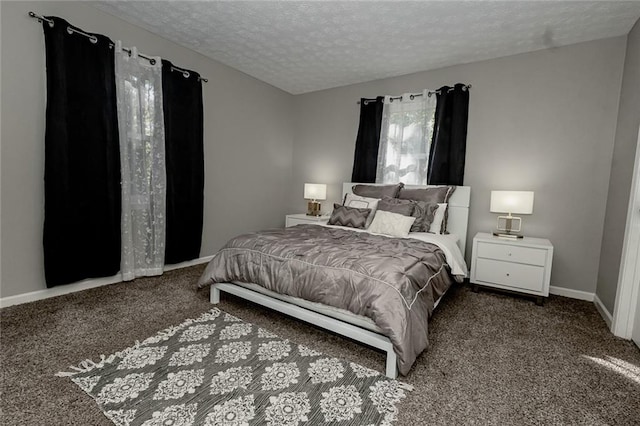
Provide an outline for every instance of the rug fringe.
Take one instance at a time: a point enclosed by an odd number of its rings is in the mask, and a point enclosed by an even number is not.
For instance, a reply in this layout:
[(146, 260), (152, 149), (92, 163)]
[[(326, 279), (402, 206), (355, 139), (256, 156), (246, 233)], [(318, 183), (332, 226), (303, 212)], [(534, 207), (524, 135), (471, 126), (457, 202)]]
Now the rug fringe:
[(400, 388), (408, 391), (412, 391), (414, 390), (414, 386), (400, 381), (397, 381), (399, 389)]
[(87, 359), (80, 362), (77, 367), (72, 365), (73, 366), (68, 367), (75, 371), (62, 371), (55, 374), (58, 377), (70, 377), (81, 373), (85, 373), (93, 370), (97, 368), (101, 368), (108, 364), (112, 363), (117, 357), (122, 358), (129, 352), (134, 349), (136, 349), (140, 346), (140, 342), (137, 339), (134, 346), (127, 348), (122, 351), (112, 354), (107, 357), (103, 354), (100, 355), (100, 359), (97, 363), (90, 359)]
[[(97, 368), (101, 368), (107, 363), (112, 363), (116, 357), (123, 358), (131, 351), (138, 348), (146, 342), (140, 343), (137, 339), (134, 345), (111, 355), (108, 358), (104, 355), (100, 355), (100, 361), (96, 363), (90, 359), (85, 360), (80, 362), (78, 367), (74, 366), (69, 366), (73, 371), (62, 371), (55, 374), (58, 377), (70, 377), (81, 373), (85, 373)], [(153, 336), (152, 337), (158, 338), (159, 336), (162, 340), (166, 340), (172, 336), (181, 329), (197, 321), (193, 319), (187, 319), (179, 325), (170, 327), (160, 331)], [(217, 308), (213, 308), (206, 312), (220, 314), (221, 311)]]
[(100, 355), (100, 361), (97, 363), (90, 359), (87, 359), (80, 362), (77, 367), (75, 366), (71, 366), (69, 367), (75, 371), (59, 372), (54, 375), (60, 377), (68, 377), (73, 376), (80, 373), (88, 372), (96, 368), (103, 367), (105, 363), (111, 362), (114, 358), (113, 355), (109, 356), (108, 358), (104, 355)]

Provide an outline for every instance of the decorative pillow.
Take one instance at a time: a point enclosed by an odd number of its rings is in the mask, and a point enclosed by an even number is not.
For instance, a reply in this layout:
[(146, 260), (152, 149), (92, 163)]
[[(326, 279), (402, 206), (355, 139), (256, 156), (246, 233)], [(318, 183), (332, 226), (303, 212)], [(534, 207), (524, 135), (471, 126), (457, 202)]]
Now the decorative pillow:
[(402, 188), (399, 193), (398, 198), (403, 199), (409, 199), (417, 201), (423, 201), (433, 203), (448, 203), (449, 198), (456, 188), (455, 186), (437, 186), (439, 187), (421, 188)]
[(359, 208), (349, 207), (334, 203), (334, 209), (328, 222), (329, 225), (333, 225), (357, 228), (365, 228), (366, 221), (371, 212), (371, 209), (365, 208)]
[(434, 218), (431, 224), (428, 232), (436, 234), (443, 234), (446, 232), (445, 223), (445, 215), (448, 208), (448, 204), (444, 203), (439, 203), (436, 212), (435, 210)]
[[(450, 197), (456, 189), (456, 186), (433, 186), (435, 187), (423, 188), (414, 188), (408, 189), (402, 188), (398, 197), (401, 199), (411, 199), (417, 201), (424, 201), (432, 203), (447, 203)], [(446, 233), (448, 214), (448, 209), (445, 211), (444, 222), (442, 226), (442, 233)]]
[(415, 220), (415, 218), (382, 210), (378, 210), (368, 230), (369, 232), (374, 233), (389, 235), (389, 236), (406, 238), (408, 235), (411, 227)]
[(429, 232), (429, 228), (434, 219), (435, 212), (438, 208), (438, 204), (420, 201), (406, 200), (396, 198), (383, 197), (383, 199), (378, 202), (378, 210), (389, 211), (407, 216), (411, 216), (417, 218), (411, 228), (411, 232)]
[(370, 224), (373, 219), (378, 205), (379, 199), (363, 197), (354, 194), (348, 193), (345, 197), (343, 205), (349, 207), (361, 208), (366, 209), (370, 209), (371, 211), (366, 221), (365, 228), (368, 228)]
[(400, 191), (404, 186), (403, 182), (398, 184), (388, 185), (370, 185), (362, 184), (354, 185), (352, 188), (353, 193), (360, 196), (364, 197), (375, 198), (380, 199), (386, 196), (393, 198), (397, 198)]
[(380, 210), (391, 212), (399, 214), (406, 216), (413, 216), (414, 211), (415, 207), (415, 203), (411, 200), (401, 200), (397, 198), (392, 198), (385, 195), (378, 203), (377, 207), (379, 211)]
[(416, 217), (416, 221), (414, 223), (411, 228), (411, 232), (429, 232), (431, 224), (434, 222), (435, 213), (438, 209), (438, 203), (431, 203), (420, 201), (414, 201), (415, 205), (413, 216)]

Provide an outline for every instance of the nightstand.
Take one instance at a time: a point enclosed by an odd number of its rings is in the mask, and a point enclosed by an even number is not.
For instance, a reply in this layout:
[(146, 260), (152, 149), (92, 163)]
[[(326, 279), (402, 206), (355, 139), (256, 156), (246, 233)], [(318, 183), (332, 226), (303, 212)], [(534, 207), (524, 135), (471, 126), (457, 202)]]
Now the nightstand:
[(473, 290), (477, 291), (479, 285), (521, 293), (535, 295), (537, 304), (542, 305), (544, 296), (548, 298), (553, 254), (553, 247), (550, 241), (546, 239), (527, 237), (520, 239), (509, 239), (499, 238), (487, 233), (477, 233), (473, 240), (472, 262), (470, 280), (473, 285)]
[(326, 224), (331, 216), (311, 216), (304, 214), (290, 214), (286, 216), (285, 226), (289, 227), (301, 224), (315, 224), (322, 225)]

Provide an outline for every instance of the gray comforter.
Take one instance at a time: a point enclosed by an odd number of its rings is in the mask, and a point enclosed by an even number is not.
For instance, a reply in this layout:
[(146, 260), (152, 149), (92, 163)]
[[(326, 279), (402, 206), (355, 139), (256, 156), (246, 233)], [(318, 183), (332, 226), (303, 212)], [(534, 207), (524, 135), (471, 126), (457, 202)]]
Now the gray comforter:
[(232, 239), (211, 260), (198, 283), (200, 287), (213, 283), (238, 281), (257, 284), (272, 291), (347, 310), (372, 319), (391, 341), (398, 356), (398, 367), (401, 374), (406, 375), (417, 357), (427, 346), (427, 324), (435, 302), (451, 283), (443, 252), (435, 245), (418, 240), (394, 238), (315, 225), (300, 225), (293, 227), (270, 230), (242, 235)]

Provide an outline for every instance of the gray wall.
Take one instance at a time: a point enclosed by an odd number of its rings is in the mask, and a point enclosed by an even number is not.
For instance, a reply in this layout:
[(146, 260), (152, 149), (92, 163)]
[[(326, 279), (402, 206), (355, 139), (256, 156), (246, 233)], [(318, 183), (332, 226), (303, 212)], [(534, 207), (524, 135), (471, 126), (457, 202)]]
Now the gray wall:
[(630, 191), (633, 175), (634, 162), (638, 140), (638, 131), (640, 123), (640, 21), (638, 21), (628, 36), (620, 101), (610, 178), (603, 238), (599, 265), (597, 289), (596, 293), (609, 312), (613, 314), (615, 302), (626, 222)]
[(551, 285), (589, 292), (595, 292), (619, 98), (626, 37), (618, 37), (397, 77), (301, 95), (294, 97), (295, 136), (290, 206), (291, 211), (304, 211), (303, 182), (329, 183), (325, 210), (340, 197), (341, 182), (350, 180), (359, 111), (356, 101), (361, 97), (410, 92), (459, 82), (472, 83), (468, 132), (465, 183), (473, 188), (466, 258), (470, 258), (471, 240), (476, 232), (493, 230), (496, 216), (489, 212), (490, 191), (498, 189), (535, 190), (534, 214), (523, 218), (523, 232), (528, 235), (549, 238), (555, 246)]
[(210, 80), (203, 87), (205, 111), (205, 223), (201, 256), (211, 255), (233, 235), (251, 230), (283, 225), (289, 199), (293, 140), (292, 105), (293, 96), (196, 53), (80, 2), (1, 2), (1, 84), (2, 88), (1, 171), (1, 219), (2, 255), (0, 295), (4, 297), (45, 289), (42, 245), (45, 84), (44, 44), (42, 30), (35, 21), (26, 16), (29, 10), (45, 15), (57, 15), (88, 31), (99, 32), (124, 42), (125, 46), (137, 45), (141, 52), (162, 56), (181, 66), (196, 70)]
[[(179, 65), (199, 71), (210, 80), (204, 87), (205, 115), (205, 226), (201, 256), (212, 254), (230, 237), (241, 232), (284, 224), (284, 213), (305, 211), (302, 189), (304, 181), (330, 184), (325, 210), (339, 198), (341, 183), (350, 179), (359, 110), (356, 101), (361, 97), (402, 93), (459, 82), (472, 83), (466, 174), (465, 182), (472, 187), (469, 241), (476, 232), (493, 229), (495, 216), (488, 212), (490, 189), (527, 189), (537, 191), (533, 215), (524, 217), (525, 234), (551, 238), (556, 248), (551, 285), (595, 292), (599, 263), (617, 272), (621, 238), (611, 240), (619, 252), (608, 258), (609, 239), (603, 237), (610, 173), (612, 185), (606, 227), (619, 226), (615, 213), (626, 209), (632, 152), (627, 137), (638, 117), (638, 90), (626, 89), (638, 87), (638, 27), (629, 37), (629, 51), (625, 68), (625, 94), (619, 100), (626, 40), (625, 36), (327, 90), (295, 97), (87, 5), (75, 2), (1, 2), (1, 164), (1, 231), (3, 247), (0, 274), (0, 296), (5, 297), (44, 289), (42, 249), (45, 79), (43, 31), (27, 15), (28, 10), (65, 17), (77, 26), (123, 40), (126, 46), (137, 45), (141, 52), (163, 56)], [(615, 281), (602, 280), (597, 292), (606, 304), (615, 296)], [(615, 133), (619, 101), (621, 110), (617, 138)], [(618, 176), (619, 160), (628, 160)], [(628, 185), (626, 191), (618, 190), (618, 182)], [(614, 167), (610, 165), (616, 139)], [(623, 201), (614, 201), (619, 191)], [(601, 256), (600, 243), (607, 252)]]

